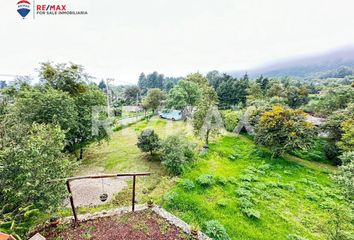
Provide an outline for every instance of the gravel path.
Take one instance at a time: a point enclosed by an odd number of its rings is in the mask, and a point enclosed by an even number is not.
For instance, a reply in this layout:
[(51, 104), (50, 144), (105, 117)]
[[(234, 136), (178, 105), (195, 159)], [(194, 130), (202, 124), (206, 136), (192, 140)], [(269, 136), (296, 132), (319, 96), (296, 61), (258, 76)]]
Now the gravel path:
[[(104, 203), (108, 202), (112, 199), (113, 195), (125, 188), (127, 184), (125, 180), (126, 178), (121, 177), (117, 178), (95, 179), (83, 179), (72, 181), (70, 184), (72, 192), (74, 199), (74, 203), (76, 207), (83, 206), (91, 206), (103, 204), (100, 200), (100, 195), (104, 193), (108, 193), (108, 199)], [(65, 205), (69, 206), (69, 202), (68, 199)]]

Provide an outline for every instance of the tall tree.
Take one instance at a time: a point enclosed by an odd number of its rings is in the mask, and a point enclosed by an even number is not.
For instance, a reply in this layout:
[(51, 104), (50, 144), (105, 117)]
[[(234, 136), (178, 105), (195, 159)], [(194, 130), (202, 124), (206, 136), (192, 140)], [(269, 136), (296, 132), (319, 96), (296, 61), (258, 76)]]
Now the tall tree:
[(218, 98), (216, 93), (213, 87), (209, 85), (207, 78), (198, 73), (194, 73), (187, 76), (187, 81), (190, 81), (198, 85), (202, 92), (201, 98), (198, 102), (197, 106), (196, 111), (193, 116), (193, 127), (196, 134), (201, 135), (204, 139), (206, 146), (209, 144), (209, 138), (211, 133), (216, 132), (220, 126), (220, 119), (222, 124), (221, 116), (218, 111), (216, 106), (218, 102)]
[(152, 113), (156, 113), (156, 111), (166, 97), (164, 92), (157, 88), (154, 88), (149, 90), (147, 96), (143, 101), (144, 102), (143, 105), (148, 109), (150, 109), (154, 112)]
[(144, 95), (147, 91), (148, 86), (147, 85), (147, 80), (145, 74), (142, 72), (139, 77), (138, 82), (138, 86), (141, 90)]
[(85, 73), (83, 67), (79, 65), (71, 63), (69, 65), (65, 64), (58, 64), (55, 66), (48, 62), (46, 63), (42, 63), (39, 70), (39, 75), (42, 82), (51, 87), (55, 89), (60, 90), (67, 92), (71, 95), (76, 95), (83, 92), (85, 89), (84, 85), (86, 84), (89, 76)]
[(184, 80), (179, 81), (171, 90), (168, 96), (167, 107), (182, 110), (184, 110), (187, 116), (191, 116), (193, 107), (196, 106), (196, 105), (199, 100), (201, 96), (201, 91), (197, 84), (193, 82)]
[(218, 98), (219, 96), (220, 107), (223, 108), (230, 108), (231, 106), (240, 104), (245, 105), (247, 97), (247, 93), (249, 86), (249, 80), (247, 75), (246, 75), (242, 78), (238, 80), (234, 78), (233, 79), (230, 75), (224, 74), (223, 79), (220, 85), (217, 90)]
[(78, 120), (78, 115), (74, 99), (67, 93), (60, 90), (56, 90), (52, 88), (37, 87), (35, 88), (31, 88), (20, 91), (16, 97), (16, 101), (12, 107), (10, 113), (13, 118), (18, 120), (23, 123), (32, 124), (32, 123), (47, 124), (58, 124), (62, 130), (65, 131), (67, 147), (71, 149), (71, 143), (75, 138), (74, 132), (76, 131)]
[(102, 91), (106, 91), (107, 86), (106, 85), (106, 84), (103, 79), (102, 79), (98, 85), (98, 89), (99, 87)]
[(124, 94), (125, 102), (128, 104), (137, 104), (139, 103), (140, 95), (140, 90), (138, 86), (132, 85), (133, 86), (129, 86), (125, 89)]

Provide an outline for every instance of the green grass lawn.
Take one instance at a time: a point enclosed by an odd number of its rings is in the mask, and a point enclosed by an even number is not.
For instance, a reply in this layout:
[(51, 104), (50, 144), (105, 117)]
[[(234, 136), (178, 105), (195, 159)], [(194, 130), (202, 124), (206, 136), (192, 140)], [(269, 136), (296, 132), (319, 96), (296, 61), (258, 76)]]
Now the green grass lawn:
[[(137, 178), (136, 198), (138, 203), (143, 203), (151, 198), (155, 201), (159, 200), (163, 194), (171, 188), (175, 184), (176, 178), (172, 178), (168, 176), (167, 171), (163, 168), (158, 160), (158, 156), (151, 156), (147, 153), (142, 153), (136, 145), (138, 136), (143, 129), (150, 128), (154, 129), (161, 139), (165, 139), (168, 135), (177, 134), (182, 134), (193, 140), (193, 134), (183, 121), (168, 121), (155, 117), (149, 120), (144, 120), (114, 133), (109, 141), (91, 145), (89, 149), (85, 152), (84, 159), (78, 168), (75, 174), (77, 176), (95, 174), (133, 172), (150, 172), (153, 174), (148, 177), (141, 177)], [(82, 208), (78, 211), (82, 213), (122, 206), (126, 206), (131, 204), (131, 192), (132, 185), (130, 180), (128, 180), (128, 187), (117, 195), (113, 202), (94, 208)], [(70, 211), (65, 210), (65, 215), (70, 214)]]
[[(232, 239), (301, 239), (294, 236), (300, 236), (307, 239), (326, 239), (327, 235), (326, 231), (334, 230), (329, 222), (332, 217), (327, 208), (330, 203), (336, 203), (348, 209), (348, 205), (344, 200), (337, 188), (331, 180), (327, 169), (322, 169), (318, 166), (313, 168), (280, 158), (272, 159), (270, 154), (254, 145), (252, 141), (242, 136), (226, 136), (216, 143), (211, 144), (209, 155), (200, 158), (192, 169), (184, 173), (181, 177), (180, 183), (164, 196), (163, 206), (187, 222), (203, 226), (204, 222), (215, 219), (222, 223)], [(212, 175), (214, 183), (209, 186), (202, 186), (197, 179), (204, 174)], [(353, 226), (345, 219), (342, 229), (353, 231)]]

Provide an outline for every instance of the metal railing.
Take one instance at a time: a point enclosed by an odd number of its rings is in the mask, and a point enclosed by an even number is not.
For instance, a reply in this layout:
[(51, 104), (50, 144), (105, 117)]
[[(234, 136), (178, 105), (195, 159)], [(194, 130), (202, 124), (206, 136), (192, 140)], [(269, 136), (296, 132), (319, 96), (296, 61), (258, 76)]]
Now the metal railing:
[(70, 203), (72, 210), (75, 224), (78, 223), (78, 219), (75, 207), (73, 194), (72, 193), (70, 185), (70, 182), (77, 180), (84, 179), (99, 179), (106, 178), (125, 177), (132, 177), (133, 179), (132, 198), (132, 210), (134, 213), (135, 209), (135, 195), (136, 181), (136, 177), (141, 176), (148, 176), (152, 173), (146, 172), (143, 172), (139, 173), (123, 173), (111, 174), (103, 175), (83, 176), (73, 177), (66, 179), (66, 183), (67, 189), (70, 195)]

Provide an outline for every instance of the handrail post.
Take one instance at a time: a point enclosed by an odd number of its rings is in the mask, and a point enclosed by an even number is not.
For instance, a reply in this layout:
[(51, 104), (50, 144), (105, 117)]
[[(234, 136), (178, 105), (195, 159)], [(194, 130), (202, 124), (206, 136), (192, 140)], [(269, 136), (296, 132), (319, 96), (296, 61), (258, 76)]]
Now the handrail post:
[(77, 224), (78, 220), (75, 208), (73, 197), (70, 186), (70, 182), (68, 179), (66, 182), (68, 193), (69, 191), (70, 197), (70, 202), (72, 210), (74, 217), (74, 223)]
[(135, 191), (136, 179), (136, 175), (133, 175), (133, 185), (132, 200), (132, 212), (136, 211), (135, 210)]

